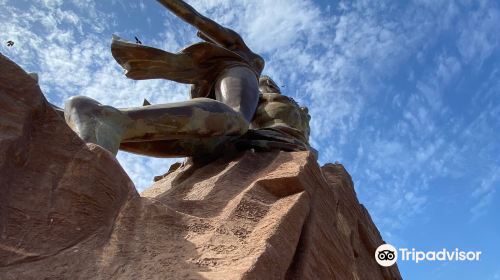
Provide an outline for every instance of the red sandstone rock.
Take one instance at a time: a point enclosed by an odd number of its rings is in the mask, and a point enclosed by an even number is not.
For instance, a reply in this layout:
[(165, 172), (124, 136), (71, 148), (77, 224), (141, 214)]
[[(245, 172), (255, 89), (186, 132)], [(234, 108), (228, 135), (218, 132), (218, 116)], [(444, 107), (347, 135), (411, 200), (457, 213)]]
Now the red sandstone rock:
[(378, 266), (374, 259), (375, 248), (383, 242), (366, 209), (357, 201), (350, 176), (341, 165), (328, 164), (320, 169), (312, 155), (307, 152), (242, 153), (234, 156), (228, 155), (206, 165), (180, 167), (157, 182), (139, 196), (129, 178), (112, 155), (97, 146), (84, 144), (48, 105), (35, 82), (19, 67), (0, 55), (0, 279), (312, 279), (401, 279), (397, 267), (385, 268)]

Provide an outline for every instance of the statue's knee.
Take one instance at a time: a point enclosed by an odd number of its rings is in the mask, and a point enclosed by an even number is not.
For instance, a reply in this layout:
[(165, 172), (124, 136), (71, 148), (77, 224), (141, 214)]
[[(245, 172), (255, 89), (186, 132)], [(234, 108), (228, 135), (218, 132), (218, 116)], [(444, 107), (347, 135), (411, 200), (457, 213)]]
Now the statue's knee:
[(66, 100), (64, 108), (65, 111), (71, 111), (74, 109), (80, 110), (81, 109), (85, 109), (98, 107), (98, 106), (102, 104), (91, 98), (84, 96), (73, 96)]
[(70, 125), (75, 122), (79, 122), (87, 119), (98, 114), (100, 103), (93, 99), (88, 97), (82, 96), (74, 96), (65, 101), (64, 107), (64, 115), (66, 122)]

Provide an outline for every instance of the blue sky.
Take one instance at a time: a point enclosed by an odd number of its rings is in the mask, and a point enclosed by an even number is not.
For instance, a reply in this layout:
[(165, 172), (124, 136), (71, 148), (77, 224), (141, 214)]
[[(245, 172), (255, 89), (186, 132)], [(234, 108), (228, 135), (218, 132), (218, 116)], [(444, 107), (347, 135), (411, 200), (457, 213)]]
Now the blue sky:
[[(360, 201), (367, 207), (386, 241), (396, 246), (430, 250), (451, 249), (478, 250), (484, 253), (477, 263), (398, 263), (404, 279), (500, 279), (500, 163), (500, 48), (499, 44), (500, 6), (498, 1), (447, 0), (367, 1), (255, 0), (193, 0), (188, 2), (208, 16), (240, 33), (251, 48), (265, 57), (267, 63), (264, 73), (272, 76), (282, 87), (283, 92), (310, 108), (313, 146), (319, 150), (321, 163), (340, 161), (352, 175)], [(144, 97), (155, 103), (188, 99), (188, 86), (160, 80), (128, 81), (110, 55), (109, 44), (113, 33), (131, 40), (136, 34), (145, 44), (173, 51), (198, 40), (193, 29), (174, 17), (154, 1), (130, 0), (121, 1), (65, 0), (0, 0), (0, 51), (30, 71), (39, 73), (41, 86), (50, 101), (58, 105), (72, 95), (83, 94), (113, 106), (138, 106)], [(150, 185), (153, 176), (163, 173), (174, 160), (146, 158), (120, 152), (118, 158), (140, 190)], [(8, 39), (16, 42), (12, 48), (5, 45)]]

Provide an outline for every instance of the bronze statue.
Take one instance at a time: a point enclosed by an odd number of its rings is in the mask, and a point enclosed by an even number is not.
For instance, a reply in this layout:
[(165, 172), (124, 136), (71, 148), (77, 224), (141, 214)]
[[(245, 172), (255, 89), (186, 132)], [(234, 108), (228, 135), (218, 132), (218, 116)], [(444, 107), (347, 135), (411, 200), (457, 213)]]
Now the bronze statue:
[[(268, 146), (287, 150), (308, 149), (309, 119), (306, 109), (301, 108), (292, 100), (281, 95), (278, 86), (268, 77), (259, 78), (264, 66), (264, 60), (248, 48), (241, 37), (234, 31), (224, 27), (205, 17), (181, 0), (157, 0), (179, 17), (199, 30), (197, 35), (205, 41), (191, 45), (178, 53), (172, 53), (139, 44), (130, 43), (114, 36), (111, 45), (112, 55), (126, 71), (126, 76), (136, 80), (161, 78), (192, 85), (191, 92), (191, 100), (177, 103), (151, 105), (145, 100), (145, 106), (119, 109), (103, 105), (88, 97), (78, 96), (71, 98), (65, 103), (64, 114), (67, 123), (83, 140), (98, 144), (115, 154), (119, 149), (145, 155), (160, 157), (200, 156), (213, 153), (225, 143), (265, 149)], [(248, 132), (250, 124), (253, 130)]]
[(199, 30), (197, 35), (205, 41), (190, 46), (175, 54), (154, 48), (128, 43), (115, 37), (110, 48), (114, 58), (126, 71), (126, 76), (135, 80), (161, 78), (192, 85), (191, 98), (204, 97), (214, 99), (226, 104), (241, 114), (250, 123), (258, 100), (258, 79), (264, 67), (264, 60), (258, 55), (251, 51), (240, 36), (234, 31), (222, 26), (200, 14), (190, 6), (181, 0), (157, 0), (176, 15)]

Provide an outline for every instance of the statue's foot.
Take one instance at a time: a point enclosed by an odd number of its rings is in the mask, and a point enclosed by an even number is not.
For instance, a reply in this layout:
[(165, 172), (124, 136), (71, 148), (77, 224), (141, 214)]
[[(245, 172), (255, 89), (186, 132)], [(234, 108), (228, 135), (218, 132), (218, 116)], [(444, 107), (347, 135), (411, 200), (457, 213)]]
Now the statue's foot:
[(101, 104), (95, 100), (84, 96), (76, 96), (66, 100), (64, 111), (65, 119), (67, 123), (85, 142), (97, 144), (116, 155), (122, 138), (123, 133), (125, 130), (128, 119), (122, 112), (115, 108), (110, 106), (106, 106)]

